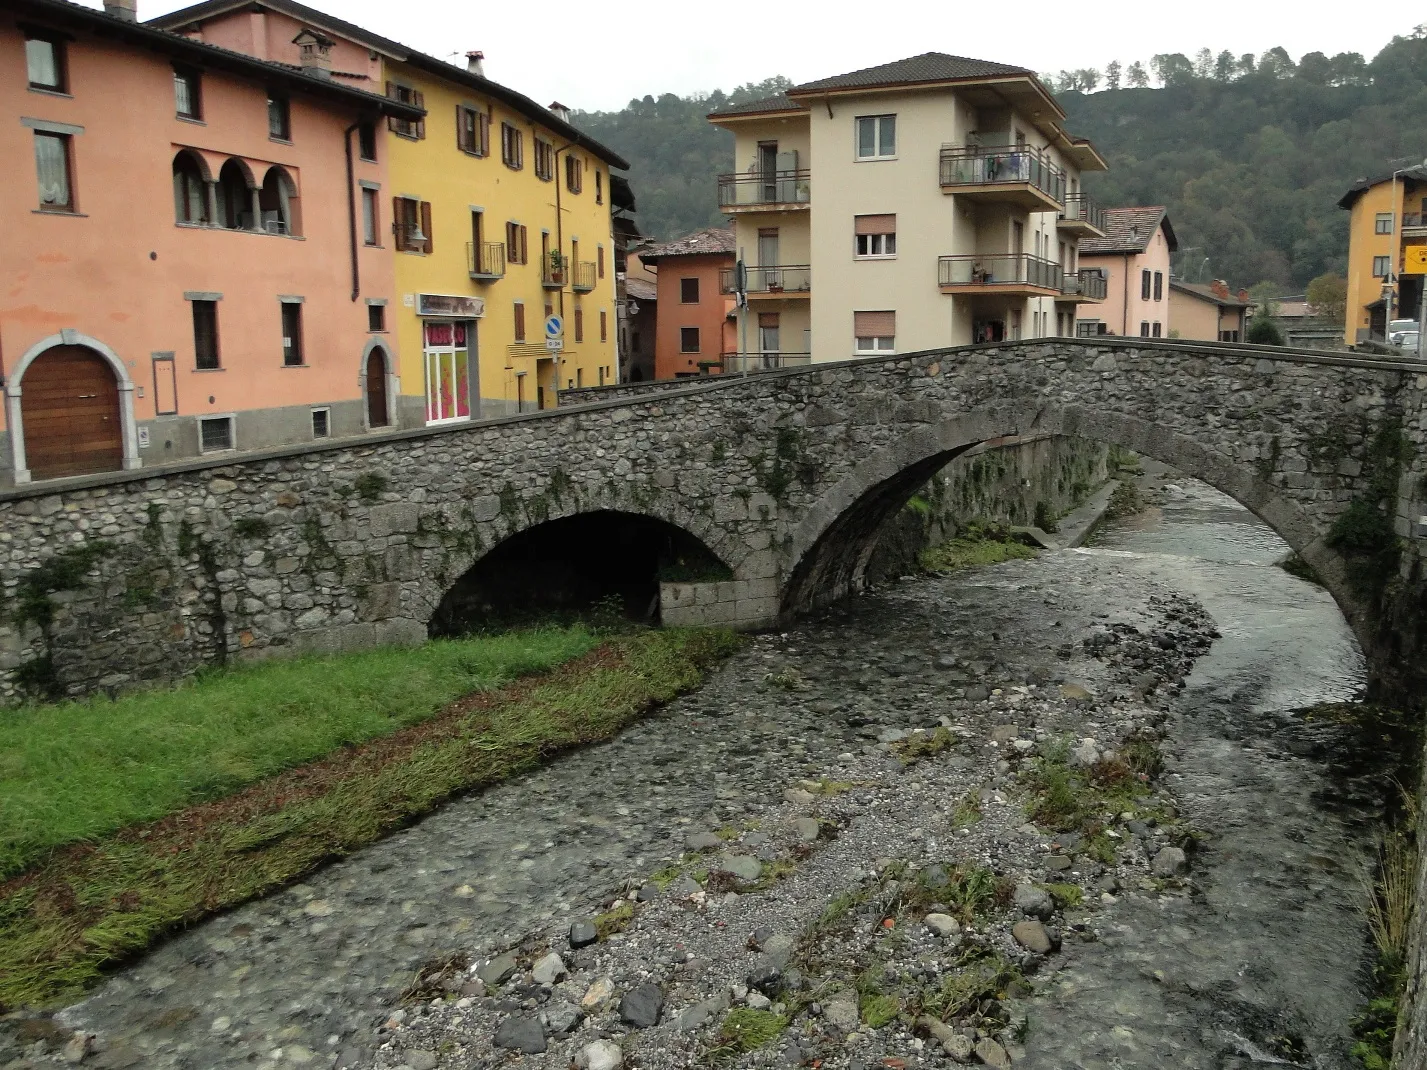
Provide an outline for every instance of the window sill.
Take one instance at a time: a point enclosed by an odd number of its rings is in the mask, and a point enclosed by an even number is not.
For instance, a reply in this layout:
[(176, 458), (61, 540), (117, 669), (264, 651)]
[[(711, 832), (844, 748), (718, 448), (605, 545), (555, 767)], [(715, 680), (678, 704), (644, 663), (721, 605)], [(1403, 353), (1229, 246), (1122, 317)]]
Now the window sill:
[(897, 254), (854, 254), (853, 261), (888, 261), (897, 259)]
[(32, 210), (32, 214), (47, 216), (55, 216), (81, 218), (88, 218), (88, 214), (66, 209), (43, 209), (38, 209)]
[(280, 368), (285, 369), (298, 370), (312, 367), (304, 363), (296, 364), (289, 364), (284, 362), (280, 366)]
[(418, 136), (409, 134), (404, 134), (397, 131), (391, 131), (395, 136), (404, 140), (415, 142), (418, 142), (424, 138)]
[(210, 368), (200, 368), (196, 367), (190, 370), (195, 373), (220, 373), (226, 370), (224, 367)]
[(386, 248), (381, 245), (376, 243), (366, 242), (364, 244), (364, 248), (379, 250)]
[(854, 162), (861, 163), (884, 162), (895, 161), (900, 157), (894, 155), (888, 156), (880, 156), (856, 157)]
[(74, 99), (73, 94), (64, 90), (53, 88), (49, 88), (34, 84), (30, 84), (27, 89), (31, 92), (51, 97), (66, 99)]
[(269, 134), (269, 141), (275, 143), (291, 147), (294, 143), (290, 137), (279, 137)]
[(459, 151), (468, 156), (480, 159), (488, 158), (489, 154), (464, 148), (460, 148)]
[(509, 169), (513, 171), (523, 171), (523, 164), (513, 164), (508, 161), (503, 161), (504, 165)]
[(376, 158), (370, 158), (363, 156), (358, 156), (359, 162), (375, 164), (378, 162)]
[(176, 120), (182, 122), (200, 126), (207, 126), (206, 122), (201, 117), (193, 116), (187, 116), (180, 114), (175, 115)]

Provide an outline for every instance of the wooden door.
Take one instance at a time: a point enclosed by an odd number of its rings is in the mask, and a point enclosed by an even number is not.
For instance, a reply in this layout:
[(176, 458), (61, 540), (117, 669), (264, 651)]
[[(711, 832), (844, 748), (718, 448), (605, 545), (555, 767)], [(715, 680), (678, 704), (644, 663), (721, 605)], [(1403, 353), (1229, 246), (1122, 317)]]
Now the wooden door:
[(43, 353), (26, 369), (21, 384), (21, 407), (27, 466), (35, 479), (46, 479), (122, 469), (123, 458), (122, 429), (117, 381), (109, 365), (100, 355), (82, 346), (58, 346)]
[(382, 350), (374, 349), (368, 354), (366, 372), (366, 394), (368, 413), (368, 425), (373, 428), (389, 426), (389, 417), (386, 362)]

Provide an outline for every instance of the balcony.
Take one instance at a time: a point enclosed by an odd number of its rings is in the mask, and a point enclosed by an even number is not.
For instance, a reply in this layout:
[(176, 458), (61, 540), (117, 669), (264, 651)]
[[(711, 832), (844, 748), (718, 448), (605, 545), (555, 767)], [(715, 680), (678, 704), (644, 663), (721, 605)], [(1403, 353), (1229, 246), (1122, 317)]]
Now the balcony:
[(804, 366), (811, 363), (811, 352), (770, 351), (755, 351), (746, 353), (727, 352), (722, 355), (722, 366), (724, 374), (747, 374), (790, 367)]
[(576, 292), (592, 292), (596, 286), (597, 271), (595, 262), (582, 262), (573, 263), (572, 282), (572, 289)]
[(1402, 237), (1427, 237), (1427, 216), (1422, 213), (1404, 213), (1402, 219)]
[(810, 206), (810, 170), (791, 170), (787, 171), (771, 171), (753, 174), (723, 174), (717, 178), (719, 208), (726, 213), (807, 210)]
[(564, 287), (569, 271), (568, 262), (552, 254), (546, 254), (541, 261), (541, 283), (543, 288), (549, 290), (559, 290)]
[(1084, 193), (1072, 193), (1065, 197), (1064, 210), (1060, 213), (1057, 224), (1059, 229), (1084, 237), (1104, 237), (1106, 233), (1106, 209), (1092, 197)]
[[(811, 285), (811, 268), (807, 265), (746, 266), (747, 293), (749, 300), (792, 299), (805, 299), (810, 297)], [(720, 289), (722, 294), (732, 294), (736, 292), (735, 269), (723, 269), (720, 274)]]
[(1107, 295), (1107, 276), (1098, 269), (1083, 269), (1077, 273), (1062, 273), (1061, 294), (1077, 303), (1103, 301)]
[(502, 278), (505, 273), (505, 258), (506, 248), (503, 243), (483, 243), (467, 243), (467, 252), (468, 272), (471, 279), (481, 281), (490, 281)]
[(1008, 146), (996, 148), (942, 146), (940, 157), (940, 184), (944, 193), (970, 197), (983, 201), (1009, 203), (1030, 212), (1061, 211), (1065, 202), (1066, 174), (1052, 164), (1048, 156), (1038, 150)]
[(938, 263), (939, 287), (944, 294), (992, 294), (1016, 297), (1059, 296), (1062, 292), (1062, 270), (1057, 263), (1026, 254), (971, 254), (940, 257)]

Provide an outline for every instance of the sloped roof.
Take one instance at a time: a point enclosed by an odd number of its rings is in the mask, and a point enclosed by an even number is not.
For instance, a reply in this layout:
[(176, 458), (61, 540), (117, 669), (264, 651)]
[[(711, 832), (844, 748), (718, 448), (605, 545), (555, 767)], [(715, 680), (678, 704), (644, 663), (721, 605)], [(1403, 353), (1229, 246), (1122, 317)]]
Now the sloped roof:
[(1157, 229), (1163, 228), (1171, 253), (1177, 249), (1177, 241), (1163, 205), (1112, 209), (1106, 211), (1106, 237), (1085, 239), (1079, 243), (1080, 256), (1114, 253), (1144, 253)]
[(667, 258), (702, 255), (733, 255), (736, 248), (734, 232), (731, 227), (714, 227), (701, 230), (682, 238), (668, 242), (660, 243), (638, 250), (638, 255), (643, 263), (652, 263)]
[(792, 95), (837, 89), (847, 89), (1012, 76), (1037, 77), (1030, 69), (989, 61), (934, 52), (927, 53), (848, 73), (801, 84), (788, 91)]
[(806, 110), (803, 105), (795, 102), (785, 94), (778, 94), (760, 100), (729, 106), (709, 114), (711, 118), (733, 115), (772, 112)]
[(1241, 299), (1235, 294), (1222, 295), (1215, 293), (1211, 286), (1200, 284), (1191, 284), (1171, 277), (1170, 282), (1171, 290), (1176, 290), (1186, 294), (1215, 304), (1221, 307), (1244, 308), (1252, 306), (1253, 302), (1245, 299)]
[(1392, 180), (1394, 174), (1418, 182), (1427, 182), (1427, 166), (1419, 166), (1357, 180), (1339, 200), (1337, 204), (1340, 208), (1351, 209), (1354, 203), (1368, 190), (1375, 186)]
[(647, 302), (657, 302), (657, 286), (645, 279), (634, 277), (630, 277), (625, 280), (626, 293), (629, 298)]

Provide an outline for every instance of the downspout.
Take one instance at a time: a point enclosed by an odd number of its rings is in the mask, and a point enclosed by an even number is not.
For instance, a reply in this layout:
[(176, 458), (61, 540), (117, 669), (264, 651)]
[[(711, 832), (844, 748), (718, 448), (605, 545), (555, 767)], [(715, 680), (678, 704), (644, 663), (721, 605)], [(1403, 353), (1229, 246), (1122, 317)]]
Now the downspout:
[(359, 272), (354, 160), (351, 139), (353, 132), (359, 129), (361, 125), (359, 121), (348, 127), (344, 134), (344, 141), (348, 187), (350, 256), (352, 283), (351, 301), (356, 302), (360, 295), (360, 279)]
[[(569, 142), (555, 151), (554, 158), (555, 168), (554, 180), (556, 191), (556, 252), (563, 259), (563, 221), (561, 187), (562, 178), (559, 164), (560, 156), (577, 143)], [(555, 407), (558, 408), (559, 400), (561, 365), (563, 350), (557, 350), (555, 354), (554, 362), (555, 378)], [(562, 283), (559, 293), (559, 314), (563, 325), (565, 318), (565, 308), (564, 304), (565, 284)], [(574, 263), (567, 263), (566, 276), (572, 279)]]
[(1123, 256), (1123, 274), (1124, 278), (1123, 285), (1122, 314), (1122, 337), (1126, 337), (1128, 333), (1127, 327), (1128, 321), (1129, 266), (1130, 254), (1126, 252)]

